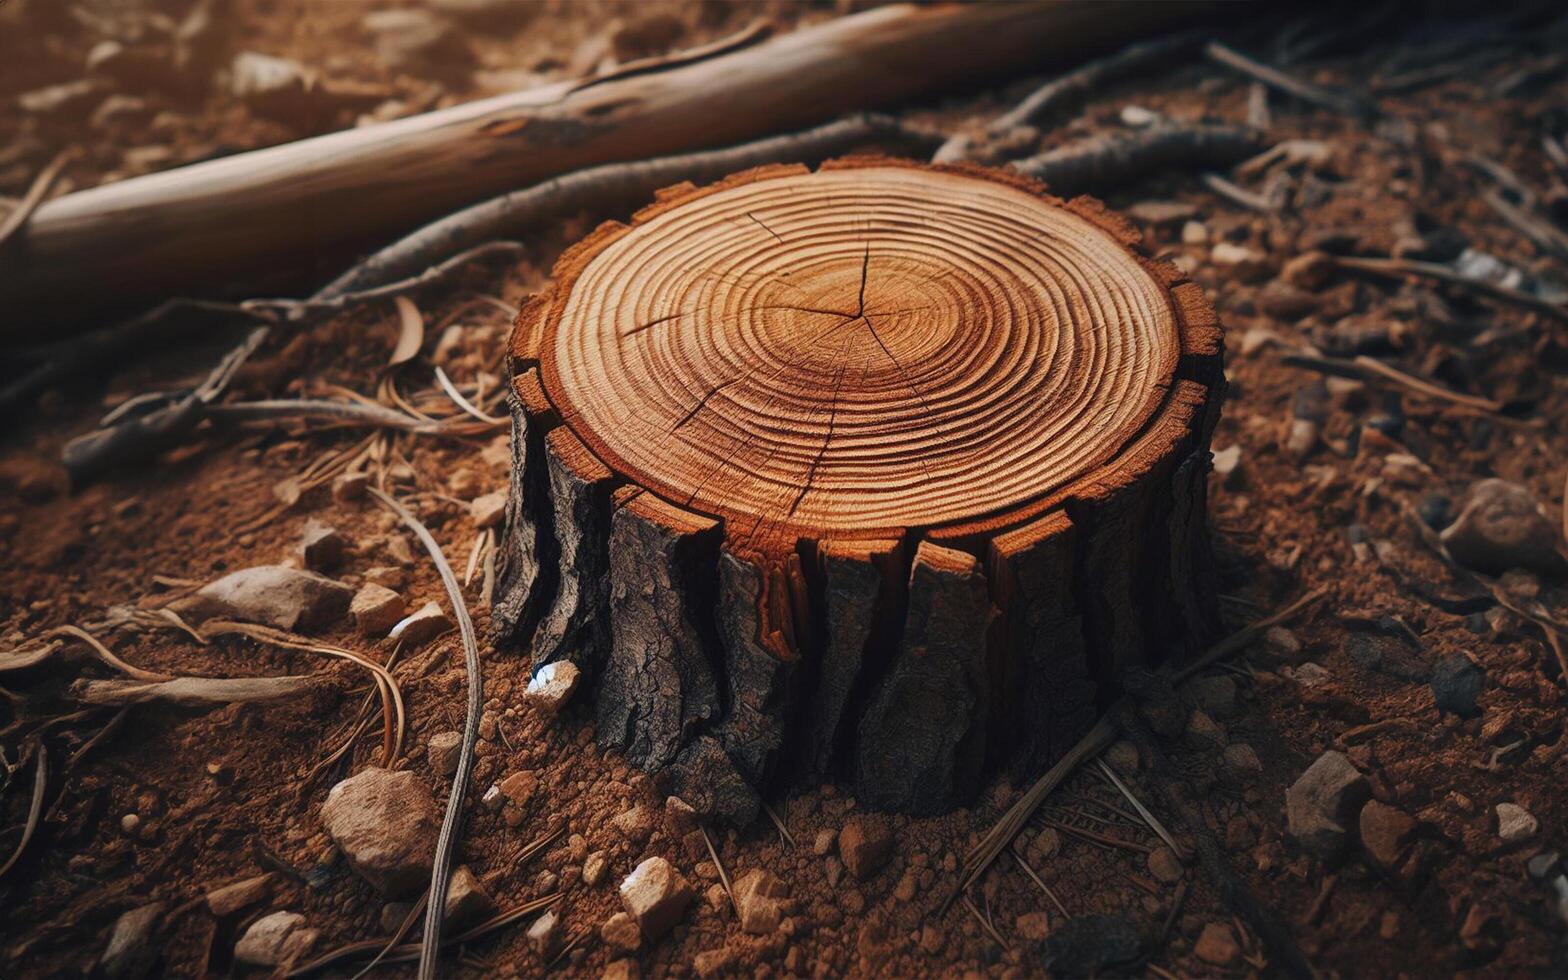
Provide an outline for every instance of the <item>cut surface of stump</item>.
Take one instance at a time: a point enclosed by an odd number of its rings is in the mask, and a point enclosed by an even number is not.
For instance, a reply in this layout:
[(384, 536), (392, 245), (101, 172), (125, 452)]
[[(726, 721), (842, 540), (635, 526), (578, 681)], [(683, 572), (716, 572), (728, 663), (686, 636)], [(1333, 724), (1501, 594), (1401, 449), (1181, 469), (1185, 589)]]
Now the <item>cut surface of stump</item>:
[(552, 290), (525, 303), (512, 338), (514, 466), (494, 616), (497, 643), (529, 653), (535, 666), (570, 658), (589, 678), (599, 737), (702, 811), (739, 821), (756, 814), (756, 790), (790, 775), (851, 778), (863, 804), (926, 813), (969, 802), (987, 766), (1039, 767), (1061, 754), (1089, 727), (1121, 670), (1204, 645), (1217, 623), (1204, 516), (1208, 447), (1221, 385), (1221, 331), (1201, 290), (1174, 267), (1143, 257), (1135, 230), (1089, 198), (1063, 203), (1029, 180), (1000, 172), (854, 157), (822, 166), (751, 170), (706, 188), (672, 187), (628, 224), (606, 223), (561, 258)]

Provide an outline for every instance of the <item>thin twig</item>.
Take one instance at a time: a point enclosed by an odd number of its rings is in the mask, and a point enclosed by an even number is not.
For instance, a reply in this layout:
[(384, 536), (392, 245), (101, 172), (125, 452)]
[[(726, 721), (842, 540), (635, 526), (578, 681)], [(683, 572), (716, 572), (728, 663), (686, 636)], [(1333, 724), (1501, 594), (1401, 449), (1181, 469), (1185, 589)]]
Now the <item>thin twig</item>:
[(1339, 257), (1334, 260), (1339, 267), (1382, 277), (1396, 279), (1412, 276), (1430, 279), (1473, 291), (1493, 300), (1519, 306), (1568, 323), (1568, 306), (1546, 300), (1524, 291), (1483, 280), (1466, 277), (1444, 265), (1405, 259), (1389, 259), (1358, 257)]
[(37, 828), (42, 811), (48, 777), (46, 745), (40, 740), (36, 750), (34, 788), (27, 819), (19, 842), (3, 866), (0, 866), (0, 880), (14, 866), (21, 857)]
[(1184, 863), (1191, 858), (1184, 847), (1180, 846), (1163, 824), (1136, 796), (1127, 785), (1103, 759), (1095, 760), (1099, 770), (1128, 801), (1151, 830), (1164, 841), (1180, 861)]
[(1216, 662), (1247, 646), (1274, 626), (1289, 620), (1302, 610), (1327, 593), (1327, 587), (1318, 587), (1276, 613), (1253, 622), (1220, 641), (1172, 676), (1172, 685), (1179, 685)]
[(1351, 94), (1337, 91), (1304, 81), (1249, 57), (1218, 41), (1211, 41), (1205, 46), (1204, 53), (1211, 60), (1306, 103), (1351, 117), (1366, 118), (1377, 114), (1374, 107)]
[(791, 848), (797, 847), (795, 840), (780, 817), (769, 804), (764, 801), (762, 805), (764, 810), (767, 814), (780, 835)]
[(61, 172), (78, 155), (78, 148), (73, 146), (61, 151), (38, 174), (22, 198), (0, 224), (0, 249), (4, 248), (11, 238), (23, 229), (38, 206), (42, 204)]
[(1029, 878), (1036, 884), (1050, 901), (1054, 904), (1064, 917), (1070, 917), (1070, 914), (1060, 899), (1035, 870), (1023, 854), (1019, 852), (1016, 840), (1009, 845), (1009, 853), (1024, 871)]
[(722, 885), (736, 914), (740, 915), (740, 911), (726, 870), (715, 848), (706, 826), (699, 824), (699, 828), (702, 834), (707, 850), (714, 863)]
[[(430, 883), (430, 895), (445, 897), (466, 787), (472, 766), (483, 700), (483, 683), (474, 628), (459, 584), (439, 545), (424, 524), (394, 499), (379, 489), (373, 487), (367, 489), (375, 499), (401, 519), (421, 541), (437, 568), (458, 621), (465, 658), (468, 686), (467, 710), (458, 764), (436, 848)], [(418, 973), (420, 980), (433, 980), (437, 965), (444, 914), (444, 901), (432, 901), (427, 909)]]

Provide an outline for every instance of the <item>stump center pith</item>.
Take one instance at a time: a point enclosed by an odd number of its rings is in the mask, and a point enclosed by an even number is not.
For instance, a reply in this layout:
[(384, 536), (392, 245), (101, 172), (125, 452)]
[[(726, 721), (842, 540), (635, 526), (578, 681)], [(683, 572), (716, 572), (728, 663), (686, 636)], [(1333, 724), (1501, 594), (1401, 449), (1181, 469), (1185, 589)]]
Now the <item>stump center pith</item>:
[(873, 535), (976, 518), (1043, 496), (1106, 463), (1145, 425), (1169, 390), (1181, 343), (1167, 293), (1132, 253), (1084, 219), (1018, 187), (933, 171), (887, 166), (807, 173), (719, 190), (635, 225), (587, 257), (560, 285), (570, 296), (549, 325), (541, 347), (544, 385), (568, 425), (608, 466), (681, 507), (723, 518), (733, 532)]

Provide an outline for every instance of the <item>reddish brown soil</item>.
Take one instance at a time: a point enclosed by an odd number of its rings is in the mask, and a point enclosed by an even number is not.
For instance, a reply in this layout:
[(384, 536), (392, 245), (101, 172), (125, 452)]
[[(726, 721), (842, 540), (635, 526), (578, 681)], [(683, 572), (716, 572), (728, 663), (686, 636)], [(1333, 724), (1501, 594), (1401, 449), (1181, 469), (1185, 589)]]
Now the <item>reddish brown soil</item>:
[[(1278, 913), (1315, 969), (1338, 975), (1544, 975), (1568, 970), (1554, 898), (1524, 870), (1529, 857), (1563, 846), (1568, 820), (1564, 681), (1540, 634), (1507, 615), (1466, 620), (1421, 597), (1461, 591), (1411, 528), (1405, 512), (1434, 490), (1458, 499), (1472, 481), (1495, 474), (1525, 485), (1558, 517), (1564, 477), (1564, 324), (1448, 291), (1340, 277), (1313, 298), (1319, 312), (1305, 322), (1267, 316), (1260, 291), (1313, 234), (1342, 229), (1360, 254), (1386, 255), (1408, 222), (1460, 232), (1475, 247), (1550, 276), (1565, 273), (1481, 202), (1482, 181), (1454, 163), (1460, 150), (1496, 158), (1538, 189), (1561, 185), (1538, 145), (1568, 94), (1563, 74), (1500, 97), (1493, 88), (1539, 53), (1517, 36), (1510, 57), (1380, 101), (1391, 120), (1372, 126), (1274, 98), (1271, 137), (1325, 140), (1332, 157), (1315, 176), (1293, 171), (1299, 204), (1291, 217), (1259, 217), (1211, 194), (1189, 176), (1168, 175), (1105, 195), (1118, 209), (1157, 199), (1191, 204), (1211, 244), (1182, 244), (1181, 223), (1148, 230), (1152, 248), (1181, 257), (1210, 290), (1228, 329), (1232, 387), (1214, 447), (1241, 446), (1241, 478), (1210, 489), (1232, 627), (1321, 587), (1327, 596), (1290, 627), (1302, 649), (1255, 643), (1224, 668), (1241, 690), (1222, 737), (1254, 747), (1263, 771), (1238, 774), (1192, 733), (1164, 746), (1238, 874)], [(17, 866), (0, 881), (0, 974), (18, 977), (75, 974), (95, 961), (118, 914), (156, 899), (174, 907), (159, 935), (163, 974), (227, 973), (236, 928), (187, 903), (214, 887), (268, 869), (280, 872), (269, 908), (301, 911), (323, 934), (318, 950), (384, 934), (381, 901), (336, 856), (318, 814), (331, 781), (378, 759), (375, 730), (340, 765), (306, 778), (348, 735), (367, 688), (358, 667), (229, 639), (202, 646), (177, 632), (97, 631), (120, 658), (149, 669), (214, 676), (322, 673), (340, 694), (298, 703), (195, 712), (140, 706), (69, 769), (63, 763), (116, 715), (111, 709), (74, 716), (63, 682), (105, 671), (83, 659), (4, 679), (4, 762), (14, 765), (26, 735), (42, 735), (52, 759), (45, 820)], [(340, 578), (356, 585), (370, 566), (398, 565), (389, 541), (414, 545), (401, 590), (413, 607), (445, 594), (418, 545), (372, 502), (338, 503), (324, 486), (260, 527), (244, 527), (275, 507), (273, 486), (364, 434), (312, 426), (200, 433), (189, 447), (71, 494), (55, 461), (62, 443), (131, 393), (183, 384), (205, 371), (223, 338), (151, 357), (10, 420), (0, 455), (0, 649), (13, 649), (54, 626), (98, 622), (113, 605), (159, 606), (185, 589), (156, 579), (205, 581), (231, 570), (290, 559), (308, 516), (336, 525), (354, 545)], [(823, 785), (772, 802), (797, 844), (788, 847), (767, 821), (715, 841), (729, 875), (768, 867), (790, 887), (794, 913), (773, 936), (746, 937), (725, 904), (700, 897), (676, 932), (636, 957), (644, 975), (690, 974), (697, 953), (728, 947), (725, 975), (1038, 975), (1039, 952), (1017, 929), (1021, 914), (1056, 910), (1011, 858), (992, 869), (974, 899), (1009, 945), (1000, 946), (962, 904), (938, 914), (961, 858), (1023, 789), (999, 778), (973, 809), (934, 819), (894, 818), (894, 859), (866, 883), (843, 878), (812, 843), (861, 812), (847, 792)], [(618, 906), (614, 884), (645, 855), (665, 854), (703, 891), (719, 882), (716, 866), (669, 835), (649, 780), (594, 749), (589, 711), (545, 720), (522, 702), (525, 662), (484, 648), (485, 695), (498, 735), (482, 742), (459, 854), (505, 908), (561, 888), (567, 930), (584, 938), (556, 969), (596, 977), (613, 958), (597, 928)], [(380, 67), (356, 24), (372, 2), (236, 0), (226, 47), (290, 56), (340, 79), (376, 85), (415, 110), (593, 67), (622, 25), (668, 10), (688, 26), (674, 45), (703, 42), (744, 25), (753, 9), (718, 5), (553, 3), (516, 36), (471, 35), (484, 69), (519, 73), (437, 82)], [(1116, 835), (1122, 847), (1031, 828), (1024, 851), (1072, 914), (1116, 913), (1146, 934), (1147, 973), (1264, 975), (1280, 970), (1195, 864), (1177, 885), (1157, 880), (1147, 863), (1157, 837), (1108, 809), (1127, 805), (1089, 771), (1053, 794), (1044, 816)], [(0, 195), (17, 196), (60, 147), (84, 148), (59, 191), (352, 124), (353, 115), (300, 127), (257, 118), (218, 87), (194, 96), (147, 95), (152, 119), (93, 128), (84, 117), (36, 121), (16, 108), (15, 95), (78, 77), (95, 31), (66, 22), (7, 45), (0, 91)], [(1345, 441), (1387, 406), (1375, 390), (1355, 392), (1331, 406), (1323, 445), (1299, 462), (1282, 451), (1295, 392), (1320, 378), (1242, 343), (1254, 329), (1304, 343), (1316, 323), (1393, 329), (1388, 362), (1468, 392), (1528, 402), (1524, 425), (1405, 396), (1398, 448), (1363, 435), (1357, 452)], [(1396, 887), (1355, 857), (1332, 869), (1301, 853), (1284, 833), (1284, 791), (1325, 748), (1344, 748), (1383, 799), (1422, 820), (1431, 869), (1417, 884)], [(400, 374), (404, 393), (432, 390), (431, 358), (446, 326), (463, 328), (439, 361), (459, 383), (499, 383), (509, 317), (485, 296), (514, 307), (597, 214), (562, 223), (513, 265), (475, 269), (417, 300), (429, 326), (424, 356)], [(461, 574), (477, 535), (463, 502), (506, 485), (505, 433), (465, 440), (395, 439), (387, 485), (416, 506)], [(241, 394), (287, 397), (338, 384), (371, 395), (398, 331), (389, 303), (366, 306), (264, 351), (239, 385)], [(1048, 144), (1118, 127), (1121, 107), (1137, 104), (1181, 119), (1246, 117), (1247, 83), (1214, 66), (1196, 64), (1104, 91)], [(444, 800), (450, 781), (429, 771), (425, 740), (462, 723), (464, 675), (457, 634), (447, 634), (397, 671), (411, 716), (403, 760)], [(444, 960), (448, 975), (539, 975), (546, 967), (513, 925)], [(1465, 652), (1487, 672), (1479, 718), (1440, 717), (1426, 679), (1435, 660)], [(1292, 68), (1304, 77), (1358, 89), (1408, 40), (1387, 31), (1351, 54), (1330, 54)], [(945, 128), (992, 116), (1032, 89), (1033, 79), (910, 115)], [(476, 800), (500, 776), (534, 769), (541, 788), (516, 827)], [(0, 851), (9, 855), (26, 820), (32, 764), (12, 773), (0, 802)], [(1208, 923), (1232, 923), (1244, 957), (1223, 968), (1195, 957), (1194, 944)], [(1387, 640), (1381, 666), (1350, 655), (1365, 622), (1394, 616), (1414, 641)], [(1429, 311), (1436, 294), (1483, 329), (1516, 333), (1484, 346), (1457, 340)], [(1541, 823), (1529, 842), (1507, 847), (1496, 836), (1495, 804), (1520, 803)], [(1210, 245), (1224, 239), (1263, 255), (1256, 280), (1209, 262)], [(1509, 582), (1562, 615), (1562, 584), (1516, 575)], [(1111, 756), (1164, 820), (1149, 773), (1119, 747)], [(609, 819), (639, 804), (654, 814), (649, 837), (626, 836)], [(608, 882), (590, 889), (579, 880), (584, 852), (610, 855)], [(1431, 470), (1391, 479), (1384, 458), (1407, 450)], [(343, 627), (324, 638), (380, 657), (390, 652)], [(834, 11), (778, 4), (768, 10), (785, 26)], [(522, 847), (564, 825), (566, 832), (528, 864), (516, 862)], [(184, 0), (80, 6), (185, 13)], [(1490, 915), (1499, 928), (1461, 939), (1461, 925)], [(1306, 661), (1327, 671), (1315, 687), (1293, 679)], [(1499, 756), (1490, 737), (1499, 729), (1524, 742)], [(483, 634), (478, 578), (466, 594)], [(1387, 721), (1366, 738), (1345, 731)]]

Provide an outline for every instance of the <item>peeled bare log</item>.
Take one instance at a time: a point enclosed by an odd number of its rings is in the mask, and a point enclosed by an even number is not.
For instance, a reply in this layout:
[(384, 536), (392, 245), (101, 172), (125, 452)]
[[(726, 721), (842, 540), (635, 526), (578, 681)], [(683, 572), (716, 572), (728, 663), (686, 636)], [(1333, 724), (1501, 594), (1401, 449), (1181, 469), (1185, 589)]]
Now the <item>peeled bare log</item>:
[[(39, 206), (0, 266), (0, 304), (30, 311), (29, 318), (7, 318), (0, 341), (18, 343), (27, 320), (73, 325), (106, 302), (150, 303), (171, 295), (195, 295), (217, 283), (247, 296), (305, 278), (325, 251), (368, 246), (476, 201), (583, 167), (731, 144), (1033, 65), (1076, 57), (1084, 50), (1146, 34), (1191, 15), (1191, 4), (1057, 3), (890, 5), (710, 57), (683, 57), (601, 79), (558, 84), (141, 177), (64, 196)], [(94, 289), (80, 289), (83, 275), (91, 276)]]
[(293, 699), (322, 688), (320, 680), (309, 675), (253, 678), (218, 678), (180, 677), (158, 682), (115, 679), (78, 681), (71, 686), (74, 698), (90, 704), (120, 706), (156, 701), (187, 707)]
[(1204, 514), (1208, 442), (1218, 411), (1222, 333), (1202, 290), (1174, 267), (1144, 257), (1137, 232), (1089, 198), (1064, 203), (1019, 174), (859, 157), (822, 165), (760, 167), (706, 187), (674, 186), (627, 224), (607, 223), (561, 258), (552, 290), (524, 304), (511, 342), (514, 469), (492, 617), (497, 648), (529, 655), (535, 667), (566, 658), (580, 668), (595, 704), (598, 737), (709, 817), (742, 822), (758, 811), (757, 791), (791, 776), (850, 778), (862, 802), (885, 809), (932, 813), (969, 802), (987, 765), (1045, 766), (1077, 743), (1116, 689), (1121, 670), (1205, 647), (1217, 624)]

